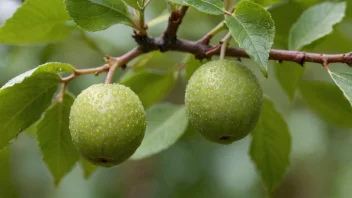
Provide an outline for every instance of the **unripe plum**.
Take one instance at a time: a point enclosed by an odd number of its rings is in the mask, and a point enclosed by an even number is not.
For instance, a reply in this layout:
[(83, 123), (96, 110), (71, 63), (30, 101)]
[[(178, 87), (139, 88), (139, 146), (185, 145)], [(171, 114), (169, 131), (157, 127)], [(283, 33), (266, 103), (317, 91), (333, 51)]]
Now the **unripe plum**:
[(263, 91), (255, 75), (244, 65), (230, 60), (218, 60), (208, 62), (195, 71), (188, 83), (186, 90), (185, 101), (188, 116), (192, 127), (207, 139), (213, 142), (224, 144), (229, 144), (246, 136), (253, 130), (258, 121), (261, 109), (263, 97)]
[(117, 84), (97, 84), (91, 86), (83, 91), (78, 95), (71, 108), (70, 115), (70, 120), (69, 127), (74, 145), (83, 157), (92, 163), (96, 165), (108, 167), (119, 164), (128, 159), (136, 150), (140, 145), (146, 129), (146, 115), (141, 102), (136, 94), (129, 88), (123, 85)]

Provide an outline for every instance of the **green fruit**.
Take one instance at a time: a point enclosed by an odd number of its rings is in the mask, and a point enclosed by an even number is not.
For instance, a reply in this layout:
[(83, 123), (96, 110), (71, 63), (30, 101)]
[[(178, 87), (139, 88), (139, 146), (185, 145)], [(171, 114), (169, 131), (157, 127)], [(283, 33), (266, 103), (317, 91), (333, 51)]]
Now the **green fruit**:
[(128, 159), (136, 150), (140, 145), (146, 129), (146, 117), (144, 109), (141, 102), (136, 94), (129, 88), (123, 85), (117, 84), (96, 84), (86, 89), (79, 94), (71, 108), (70, 115), (70, 121), (69, 125), (73, 143), (82, 156), (93, 164), (108, 167), (119, 164)]
[(200, 67), (193, 75), (189, 81), (186, 89), (185, 102), (190, 122), (193, 128), (208, 140), (218, 143), (225, 144), (229, 144), (246, 136), (253, 130), (258, 121), (262, 104), (263, 96), (262, 89), (255, 75), (244, 65), (228, 60), (218, 60), (209, 62)]

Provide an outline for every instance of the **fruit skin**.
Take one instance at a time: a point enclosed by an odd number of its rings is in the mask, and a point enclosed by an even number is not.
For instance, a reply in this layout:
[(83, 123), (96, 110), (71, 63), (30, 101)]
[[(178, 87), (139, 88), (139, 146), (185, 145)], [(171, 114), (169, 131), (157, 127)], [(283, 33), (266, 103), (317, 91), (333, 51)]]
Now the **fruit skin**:
[(263, 98), (263, 91), (255, 75), (244, 65), (228, 60), (216, 60), (205, 64), (195, 71), (188, 83), (186, 88), (185, 101), (187, 112), (191, 126), (203, 136), (210, 141), (222, 144), (229, 144), (246, 136), (253, 130), (259, 119)]
[(93, 164), (106, 167), (117, 165), (128, 159), (136, 150), (141, 144), (146, 128), (146, 114), (141, 102), (136, 94), (129, 88), (123, 85), (117, 84), (97, 84), (91, 86), (83, 91), (78, 95), (71, 108), (70, 115), (70, 121), (69, 126), (73, 143), (82, 156)]

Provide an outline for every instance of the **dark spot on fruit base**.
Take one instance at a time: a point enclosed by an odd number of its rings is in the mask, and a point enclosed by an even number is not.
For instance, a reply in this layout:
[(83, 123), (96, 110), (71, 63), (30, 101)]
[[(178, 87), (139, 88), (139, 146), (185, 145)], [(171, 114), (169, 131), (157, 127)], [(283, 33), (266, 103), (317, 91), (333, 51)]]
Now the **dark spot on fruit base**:
[(220, 137), (220, 140), (225, 141), (230, 139), (230, 136), (224, 136)]
[(100, 158), (100, 162), (104, 163), (108, 163), (108, 160), (105, 158)]

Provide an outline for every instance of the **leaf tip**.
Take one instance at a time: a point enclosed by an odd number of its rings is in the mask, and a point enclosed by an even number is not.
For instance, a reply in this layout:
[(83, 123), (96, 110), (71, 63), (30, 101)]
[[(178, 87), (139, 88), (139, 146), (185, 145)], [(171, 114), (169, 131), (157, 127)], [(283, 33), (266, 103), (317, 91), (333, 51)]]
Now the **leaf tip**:
[(55, 177), (54, 175), (54, 184), (55, 188), (58, 188), (61, 181), (61, 177)]
[(268, 79), (268, 74), (267, 70), (265, 70), (261, 68), (262, 75), (267, 79)]

